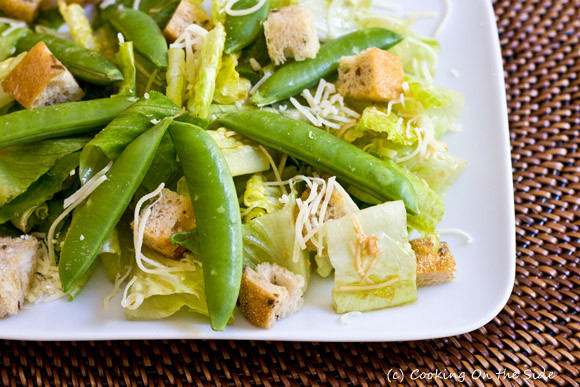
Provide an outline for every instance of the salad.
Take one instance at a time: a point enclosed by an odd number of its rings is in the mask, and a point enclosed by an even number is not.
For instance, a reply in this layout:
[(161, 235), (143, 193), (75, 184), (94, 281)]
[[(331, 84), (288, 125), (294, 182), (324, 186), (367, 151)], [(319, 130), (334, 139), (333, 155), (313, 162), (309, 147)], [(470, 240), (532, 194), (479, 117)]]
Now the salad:
[[(417, 287), (444, 283), (455, 278), (455, 262), (446, 242), (440, 241), (437, 227), (445, 212), (443, 197), (467, 164), (448, 150), (442, 136), (458, 130), (456, 122), (463, 104), (463, 95), (433, 83), (439, 48), (438, 41), (411, 31), (412, 19), (372, 13), (370, 0), (214, 0), (210, 14), (195, 0), (104, 0), (95, 5), (28, 3), (25, 10), (14, 0), (0, 7), (0, 175), (0, 265), (0, 307), (0, 316), (17, 313), (22, 303), (47, 302), (64, 296), (74, 301), (100, 264), (111, 281), (111, 292), (103, 301), (106, 309), (115, 294), (122, 293), (121, 305), (128, 320), (164, 319), (183, 309), (206, 316), (213, 330), (223, 330), (232, 320), (236, 306), (252, 324), (265, 328), (301, 310), (311, 274), (335, 281), (331, 297), (336, 313), (356, 313), (413, 303), (417, 297)], [(410, 241), (410, 231), (416, 231), (420, 237)]]

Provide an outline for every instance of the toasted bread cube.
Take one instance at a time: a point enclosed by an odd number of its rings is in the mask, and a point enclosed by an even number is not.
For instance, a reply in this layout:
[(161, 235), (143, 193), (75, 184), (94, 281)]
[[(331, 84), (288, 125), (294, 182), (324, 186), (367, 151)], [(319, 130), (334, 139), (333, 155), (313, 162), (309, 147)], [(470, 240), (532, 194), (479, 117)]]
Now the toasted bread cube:
[(171, 240), (171, 235), (178, 232), (188, 231), (196, 227), (196, 225), (193, 208), (190, 199), (173, 191), (164, 188), (162, 191), (162, 197), (159, 201), (152, 209), (149, 219), (147, 221), (143, 241), (144, 245), (154, 250), (160, 254), (168, 258), (177, 259), (181, 257), (185, 251), (183, 247), (173, 244)]
[(417, 261), (417, 272), (416, 281), (418, 287), (436, 285), (451, 281), (455, 278), (456, 266), (455, 262), (446, 242), (439, 242), (437, 249), (430, 238), (422, 238), (409, 241), (415, 253)]
[(167, 25), (163, 31), (164, 35), (169, 42), (174, 42), (185, 30), (190, 24), (196, 24), (207, 30), (211, 29), (211, 18), (202, 10), (186, 0), (182, 0)]
[(397, 56), (387, 51), (374, 47), (366, 50), (355, 56), (347, 56), (341, 58), (338, 71), (338, 75), (337, 90), (342, 96), (364, 101), (375, 102), (387, 102), (391, 100), (399, 98), (403, 90), (402, 86), (404, 81), (403, 76), (403, 67), (402, 60)]
[(0, 0), (0, 11), (4, 12), (8, 17), (25, 21), (25, 22), (30, 23), (34, 21), (37, 16), (39, 12), (40, 6), (42, 0)]
[(84, 94), (73, 76), (57, 58), (50, 51), (42, 40), (35, 45), (2, 83), (3, 90), (26, 108), (32, 108), (80, 100)]
[(304, 278), (274, 263), (260, 263), (255, 270), (247, 266), (244, 267), (241, 284), (238, 303), (241, 311), (249, 322), (256, 326), (267, 329), (272, 328), (276, 320), (293, 314), (301, 309), (304, 301), (303, 294)]
[(278, 9), (271, 10), (264, 26), (264, 31), (267, 43), (269, 56), (276, 65), (283, 64), (288, 58), (293, 58), (297, 61), (301, 61), (307, 58), (315, 58), (320, 46), (315, 26), (315, 20), (311, 9), (305, 6), (291, 6)]
[(27, 292), (29, 288), (31, 279), (35, 271), (37, 258), (38, 246), (38, 240), (30, 236), (24, 236), (19, 238), (0, 237), (0, 318), (18, 313), (23, 303)]

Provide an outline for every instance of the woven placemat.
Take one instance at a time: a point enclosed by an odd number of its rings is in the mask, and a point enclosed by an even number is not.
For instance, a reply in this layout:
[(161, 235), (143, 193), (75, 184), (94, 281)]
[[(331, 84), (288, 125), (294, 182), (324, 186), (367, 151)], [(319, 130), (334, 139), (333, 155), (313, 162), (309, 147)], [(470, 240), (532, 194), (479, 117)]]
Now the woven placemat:
[[(580, 386), (580, 253), (580, 195), (580, 78), (580, 1), (505, 0), (494, 3), (499, 28), (506, 78), (514, 179), (517, 241), (517, 263), (515, 284), (512, 296), (502, 312), (483, 328), (468, 334), (442, 339), (417, 342), (356, 344), (187, 341), (75, 342), (34, 342), (0, 341), (0, 384), (8, 386), (19, 385), (236, 385), (386, 385), (395, 382), (399, 372), (405, 374), (404, 385), (456, 385), (463, 381), (468, 385), (547, 385)], [(435, 379), (412, 379), (411, 375), (429, 377), (431, 372)], [(545, 379), (531, 379), (542, 376), (542, 370), (547, 374)]]

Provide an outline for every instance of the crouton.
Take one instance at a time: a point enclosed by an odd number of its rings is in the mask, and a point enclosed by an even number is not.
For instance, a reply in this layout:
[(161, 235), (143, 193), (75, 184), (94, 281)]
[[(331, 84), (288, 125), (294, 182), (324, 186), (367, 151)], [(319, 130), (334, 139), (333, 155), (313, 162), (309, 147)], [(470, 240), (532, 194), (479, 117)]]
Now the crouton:
[(293, 314), (301, 309), (304, 301), (303, 294), (304, 279), (301, 275), (295, 274), (284, 268), (274, 263), (261, 263), (255, 269), (245, 266), (243, 272), (238, 303), (241, 311), (249, 322), (258, 327), (268, 329), (272, 328), (276, 320)]
[(440, 242), (436, 249), (433, 242), (430, 238), (423, 238), (410, 241), (411, 246), (415, 253), (417, 261), (417, 272), (416, 281), (418, 287), (436, 285), (451, 281), (455, 278), (455, 262), (446, 242)]
[(182, 0), (167, 25), (163, 31), (164, 35), (169, 42), (175, 41), (185, 30), (190, 24), (196, 24), (207, 30), (211, 29), (211, 18), (202, 10), (188, 1), (186, 0)]
[(25, 22), (30, 23), (34, 21), (37, 16), (39, 12), (41, 0), (0, 0), (0, 11), (4, 12), (8, 17), (25, 21)]
[(347, 56), (341, 58), (338, 70), (338, 81), (336, 85), (338, 91), (342, 96), (364, 101), (375, 102), (387, 102), (391, 100), (399, 98), (403, 90), (402, 86), (404, 81), (403, 76), (403, 67), (402, 60), (397, 56), (387, 51), (374, 47), (366, 50), (355, 56)]
[(293, 58), (297, 61), (301, 61), (307, 58), (315, 58), (320, 46), (315, 27), (315, 20), (312, 11), (307, 6), (291, 6), (278, 9), (271, 10), (264, 26), (264, 31), (266, 39), (269, 56), (276, 65), (283, 64), (288, 58)]
[(3, 82), (2, 86), (5, 92), (10, 95), (22, 105), (27, 108), (46, 106), (60, 103), (80, 100), (84, 94), (73, 76), (65, 67), (49, 50), (45, 43), (41, 41), (34, 46)]
[(30, 236), (25, 236), (18, 238), (0, 237), (0, 318), (18, 313), (23, 303), (36, 267), (37, 254), (38, 248), (38, 240)]
[(164, 188), (162, 191), (162, 197), (158, 203), (152, 207), (151, 215), (147, 221), (143, 241), (144, 245), (169, 258), (176, 259), (180, 258), (186, 250), (182, 246), (172, 244), (171, 235), (177, 232), (188, 231), (196, 227), (196, 225), (193, 208), (190, 199), (173, 191)]

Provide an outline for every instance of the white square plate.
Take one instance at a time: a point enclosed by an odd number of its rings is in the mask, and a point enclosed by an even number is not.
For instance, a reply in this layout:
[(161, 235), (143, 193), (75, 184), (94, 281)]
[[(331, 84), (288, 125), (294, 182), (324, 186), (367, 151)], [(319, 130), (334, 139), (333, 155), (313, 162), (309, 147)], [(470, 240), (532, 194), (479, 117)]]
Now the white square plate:
[[(33, 340), (171, 339), (237, 339), (315, 341), (392, 341), (424, 339), (451, 336), (475, 330), (490, 321), (504, 306), (511, 292), (515, 273), (515, 226), (509, 140), (502, 63), (495, 19), (490, 0), (455, 1), (447, 24), (439, 37), (442, 47), (436, 83), (461, 91), (465, 96), (465, 106), (460, 120), (463, 130), (459, 133), (445, 136), (450, 150), (469, 161), (464, 173), (444, 199), (448, 209), (439, 228), (461, 228), (474, 237), (474, 243), (468, 244), (454, 235), (445, 235), (457, 262), (457, 279), (452, 283), (419, 289), (417, 302), (411, 305), (366, 313), (350, 320), (350, 325), (341, 324), (340, 317), (332, 310), (331, 295), (332, 281), (314, 277), (307, 294), (303, 311), (291, 317), (278, 321), (273, 330), (261, 330), (250, 325), (241, 315), (237, 315), (235, 323), (223, 332), (212, 332), (206, 319), (184, 312), (163, 321), (131, 322), (125, 320), (118, 295), (112, 301), (109, 311), (103, 310), (103, 297), (112, 289), (103, 272), (99, 270), (74, 303), (61, 300), (31, 307), (14, 316), (0, 320), (0, 338)], [(434, 11), (443, 16), (443, 3), (430, 0), (409, 0), (404, 2), (400, 13)], [(416, 30), (431, 35), (440, 17), (416, 22)], [(451, 69), (458, 69), (459, 79), (451, 74)]]

